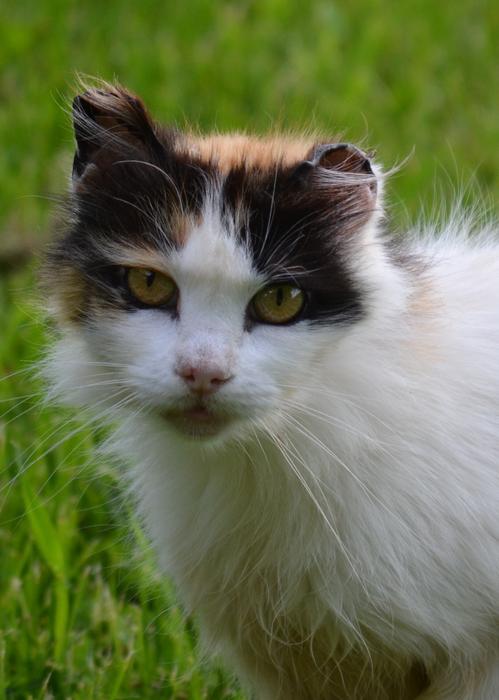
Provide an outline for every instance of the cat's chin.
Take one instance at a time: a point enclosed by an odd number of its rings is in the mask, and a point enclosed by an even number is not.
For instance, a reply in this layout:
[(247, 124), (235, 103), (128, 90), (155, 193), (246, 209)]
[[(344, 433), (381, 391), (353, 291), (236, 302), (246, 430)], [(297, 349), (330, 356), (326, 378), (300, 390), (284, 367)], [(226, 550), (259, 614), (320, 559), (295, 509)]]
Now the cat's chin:
[(180, 434), (191, 439), (205, 439), (214, 438), (220, 435), (232, 421), (228, 415), (213, 411), (204, 406), (194, 406), (194, 407), (183, 409), (174, 409), (166, 410), (161, 413), (161, 417)]

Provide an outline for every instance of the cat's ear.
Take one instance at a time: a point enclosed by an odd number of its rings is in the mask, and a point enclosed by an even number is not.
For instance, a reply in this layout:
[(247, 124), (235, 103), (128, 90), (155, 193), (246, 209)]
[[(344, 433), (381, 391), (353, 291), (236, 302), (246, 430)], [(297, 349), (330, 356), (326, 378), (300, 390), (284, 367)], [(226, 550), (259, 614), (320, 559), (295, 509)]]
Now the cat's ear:
[(370, 196), (375, 200), (378, 187), (377, 179), (370, 159), (367, 154), (352, 144), (344, 143), (337, 143), (333, 144), (320, 144), (313, 147), (307, 158), (297, 169), (297, 175), (302, 178), (307, 178), (313, 174), (315, 179), (325, 184), (348, 185), (358, 185), (366, 189)]
[(76, 150), (73, 163), (73, 182), (77, 183), (82, 180), (90, 166), (108, 163), (121, 157), (142, 152), (150, 155), (161, 151), (162, 147), (156, 136), (154, 124), (141, 100), (120, 86), (106, 85), (101, 88), (90, 88), (73, 100), (73, 121), (76, 144)]

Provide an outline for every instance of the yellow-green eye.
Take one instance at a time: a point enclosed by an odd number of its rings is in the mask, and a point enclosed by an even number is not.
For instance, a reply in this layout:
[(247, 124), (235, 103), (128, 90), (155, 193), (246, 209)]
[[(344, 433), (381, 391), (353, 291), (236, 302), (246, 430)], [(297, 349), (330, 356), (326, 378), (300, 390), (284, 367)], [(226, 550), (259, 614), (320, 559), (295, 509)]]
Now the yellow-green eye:
[(303, 308), (305, 301), (305, 295), (302, 290), (289, 284), (275, 284), (267, 287), (256, 294), (251, 303), (253, 313), (259, 321), (272, 324), (283, 324), (288, 323), (297, 317)]
[(151, 306), (161, 306), (167, 304), (175, 295), (177, 288), (173, 280), (168, 276), (156, 271), (145, 268), (129, 268), (127, 272), (127, 282), (130, 291), (135, 298), (142, 303)]

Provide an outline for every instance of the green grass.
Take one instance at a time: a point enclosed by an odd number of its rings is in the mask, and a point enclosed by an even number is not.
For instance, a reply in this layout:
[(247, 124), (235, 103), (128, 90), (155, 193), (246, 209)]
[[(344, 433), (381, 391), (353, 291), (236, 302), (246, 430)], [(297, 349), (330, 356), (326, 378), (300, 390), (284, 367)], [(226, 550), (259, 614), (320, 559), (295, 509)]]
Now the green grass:
[[(390, 186), (391, 211), (397, 225), (420, 212), (422, 201), (439, 204), (434, 182), (443, 183), (444, 198), (472, 178), (497, 213), (497, 187), (499, 183), (499, 80), (498, 61), (499, 11), (494, 0), (419, 1), (369, 0), (300, 3), (289, 0), (158, 2), (143, 0), (137, 3), (57, 0), (24, 0), (0, 6), (0, 252), (25, 242), (35, 246), (49, 236), (51, 211), (50, 194), (63, 190), (70, 167), (72, 142), (69, 120), (62, 107), (68, 104), (76, 70), (109, 79), (115, 77), (143, 96), (158, 119), (179, 123), (194, 122), (205, 128), (263, 130), (273, 127), (313, 127), (376, 147), (381, 161), (390, 166), (415, 151)], [(0, 278), (0, 479), (0, 700), (34, 698), (110, 699), (139, 698), (241, 698), (231, 681), (214, 668), (202, 666), (196, 656), (194, 626), (184, 621), (170, 584), (157, 575), (152, 556), (120, 490), (119, 468), (105, 463), (92, 467), (92, 454), (104, 431), (83, 427), (70, 413), (40, 405), (41, 385), (25, 369), (42, 354), (48, 338), (33, 301), (33, 273), (23, 271)]]

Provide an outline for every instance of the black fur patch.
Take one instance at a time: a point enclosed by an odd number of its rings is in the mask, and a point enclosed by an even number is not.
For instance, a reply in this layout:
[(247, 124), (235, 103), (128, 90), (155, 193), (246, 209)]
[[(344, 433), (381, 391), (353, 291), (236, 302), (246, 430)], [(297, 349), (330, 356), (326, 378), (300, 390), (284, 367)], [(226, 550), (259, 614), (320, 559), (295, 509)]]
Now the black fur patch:
[(364, 224), (371, 212), (354, 185), (324, 191), (315, 187), (313, 182), (303, 182), (302, 176), (296, 178), (295, 169), (277, 169), (273, 172), (265, 173), (243, 169), (229, 173), (223, 187), (223, 196), (227, 214), (242, 209), (248, 213), (240, 232), (241, 241), (248, 246), (256, 269), (268, 277), (269, 281), (291, 281), (306, 291), (309, 299), (304, 317), (315, 322), (342, 323), (354, 321), (363, 313), (362, 293), (349, 274), (347, 261), (355, 249), (354, 231)]

